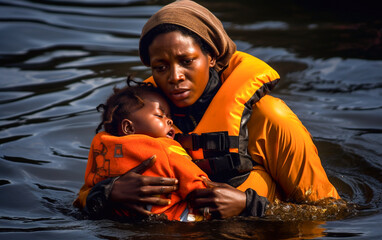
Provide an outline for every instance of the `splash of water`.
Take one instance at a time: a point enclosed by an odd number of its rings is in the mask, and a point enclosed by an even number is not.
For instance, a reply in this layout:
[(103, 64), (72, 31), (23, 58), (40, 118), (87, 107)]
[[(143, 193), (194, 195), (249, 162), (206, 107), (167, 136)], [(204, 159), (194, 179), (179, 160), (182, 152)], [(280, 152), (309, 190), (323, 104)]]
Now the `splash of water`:
[(296, 204), (288, 202), (284, 202), (277, 200), (269, 205), (266, 211), (266, 217), (273, 220), (292, 221), (298, 220), (299, 221), (318, 220), (322, 221), (333, 220), (337, 220), (344, 219), (348, 217), (353, 216), (357, 214), (357, 209), (356, 205), (345, 201), (346, 200), (338, 199), (327, 198), (311, 203)]

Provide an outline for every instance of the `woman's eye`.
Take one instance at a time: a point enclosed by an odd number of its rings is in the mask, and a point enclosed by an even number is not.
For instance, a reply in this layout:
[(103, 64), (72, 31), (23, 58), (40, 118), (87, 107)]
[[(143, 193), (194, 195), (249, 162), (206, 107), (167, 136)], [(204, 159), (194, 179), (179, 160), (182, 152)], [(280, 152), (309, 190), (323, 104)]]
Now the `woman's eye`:
[(159, 65), (161, 66), (154, 66), (153, 69), (158, 72), (161, 72), (165, 70), (167, 68), (163, 65)]
[(186, 59), (182, 61), (184, 62), (183, 63), (186, 65), (190, 65), (193, 61), (193, 59)]
[(155, 116), (160, 118), (164, 118), (164, 115), (155, 114)]

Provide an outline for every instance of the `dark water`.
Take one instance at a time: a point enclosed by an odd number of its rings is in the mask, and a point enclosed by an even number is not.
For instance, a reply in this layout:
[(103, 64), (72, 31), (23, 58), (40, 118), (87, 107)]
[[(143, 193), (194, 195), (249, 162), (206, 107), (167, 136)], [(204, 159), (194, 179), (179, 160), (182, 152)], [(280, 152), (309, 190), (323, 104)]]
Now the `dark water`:
[(357, 239), (382, 239), (382, 160), (382, 23), (379, 5), (371, 1), (364, 1), (360, 4), (344, 1), (317, 1), (306, 5), (305, 1), (217, 1), (197, 1), (210, 9), (221, 19), (240, 50), (246, 51), (268, 62), (281, 74), (282, 80), (273, 95), (282, 98), (297, 114), (313, 136), (330, 179), (343, 198), (358, 206), (348, 216), (337, 219), (238, 219), (191, 224), (173, 223), (118, 223), (106, 220), (98, 221), (86, 220), (70, 205), (82, 183), (90, 142), (100, 117), (94, 108), (109, 95), (113, 86), (122, 85), (127, 73), (134, 73), (139, 80), (148, 77), (151, 72), (140, 64), (137, 49), (140, 31), (147, 18), (168, 1), (111, 0), (29, 0), (0, 0), (0, 239), (245, 239), (305, 239), (309, 238), (330, 239), (346, 238)]

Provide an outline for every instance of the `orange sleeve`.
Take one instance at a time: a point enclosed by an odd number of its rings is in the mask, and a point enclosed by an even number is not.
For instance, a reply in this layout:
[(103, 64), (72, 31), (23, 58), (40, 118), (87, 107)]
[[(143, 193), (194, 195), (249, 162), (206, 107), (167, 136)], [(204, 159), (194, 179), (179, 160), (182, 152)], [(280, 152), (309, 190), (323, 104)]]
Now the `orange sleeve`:
[(95, 138), (93, 138), (90, 149), (89, 151), (87, 164), (85, 172), (85, 177), (84, 181), (86, 186), (90, 188), (95, 185), (92, 180), (92, 179), (94, 176), (94, 175), (93, 171), (92, 171), (95, 166), (94, 165), (93, 159), (94, 159), (93, 155), (94, 149), (94, 143), (98, 140), (95, 136)]
[[(166, 139), (163, 138), (164, 142), (168, 142), (164, 147), (168, 155), (168, 160), (175, 175), (175, 176), (179, 181), (179, 189), (178, 191), (182, 199), (185, 199), (189, 193), (196, 189), (205, 188), (206, 187), (202, 180), (201, 176), (208, 178), (207, 174), (200, 169), (196, 164), (192, 162), (191, 158), (181, 146), (180, 144), (172, 140), (170, 142)], [(169, 147), (168, 143), (171, 143)]]
[(336, 190), (329, 180), (322, 165), (315, 146), (309, 133), (297, 117), (287, 106), (284, 102), (279, 99), (269, 96), (265, 96), (253, 106), (253, 113), (248, 123), (249, 137), (249, 142), (248, 149), (253, 159), (265, 168), (270, 175), (281, 188), (285, 196), (284, 200), (296, 202), (309, 201), (315, 201), (327, 197), (340, 198)]
[(79, 191), (78, 195), (76, 199), (73, 203), (73, 205), (79, 208), (84, 208), (86, 204), (86, 200), (89, 193), (94, 185), (93, 181), (94, 177), (94, 173), (93, 171), (96, 166), (94, 166), (94, 161), (93, 163), (94, 155), (94, 144), (99, 144), (99, 135), (102, 133), (99, 133), (93, 138), (91, 146), (89, 151), (87, 164), (85, 172), (84, 183), (84, 184)]

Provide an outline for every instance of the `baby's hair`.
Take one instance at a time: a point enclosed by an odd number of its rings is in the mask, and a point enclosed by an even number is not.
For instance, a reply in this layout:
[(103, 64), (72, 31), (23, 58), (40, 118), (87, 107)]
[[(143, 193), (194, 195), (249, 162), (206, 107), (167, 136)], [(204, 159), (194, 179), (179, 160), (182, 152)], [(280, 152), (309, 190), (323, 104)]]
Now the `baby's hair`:
[(105, 104), (101, 104), (96, 108), (98, 112), (102, 111), (101, 123), (97, 126), (96, 133), (98, 133), (102, 128), (108, 133), (115, 136), (119, 136), (119, 127), (123, 119), (128, 118), (131, 113), (143, 107), (144, 103), (143, 99), (145, 94), (154, 92), (162, 95), (158, 89), (154, 87), (152, 83), (146, 82), (138, 82), (132, 79), (129, 75), (126, 82), (128, 85), (120, 89), (116, 87), (113, 88), (114, 93), (108, 98)]

